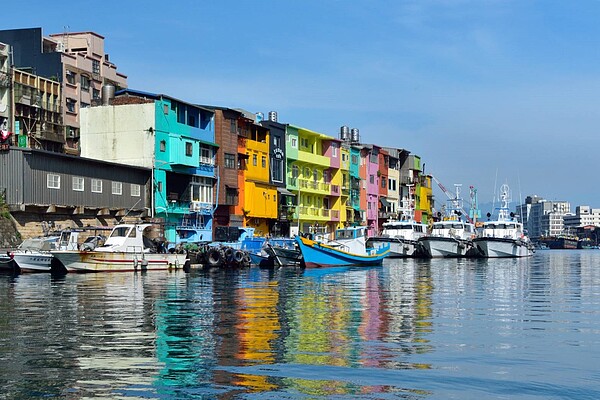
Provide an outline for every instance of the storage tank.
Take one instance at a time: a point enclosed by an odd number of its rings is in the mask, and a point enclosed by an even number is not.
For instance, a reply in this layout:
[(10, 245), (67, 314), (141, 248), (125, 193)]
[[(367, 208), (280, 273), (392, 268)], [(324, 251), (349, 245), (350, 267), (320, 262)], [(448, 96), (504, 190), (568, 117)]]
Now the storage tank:
[(259, 112), (255, 114), (255, 117), (256, 123), (259, 123), (263, 121), (264, 119), (264, 114), (261, 112)]
[(359, 129), (357, 128), (352, 128), (351, 131), (351, 142), (354, 143), (358, 143), (360, 142)]
[(340, 139), (343, 141), (349, 141), (350, 139), (350, 129), (349, 127), (344, 125), (340, 127)]
[(116, 89), (114, 85), (108, 84), (106, 84), (102, 86), (101, 98), (102, 96), (102, 105), (110, 105), (110, 101), (115, 98), (115, 91)]

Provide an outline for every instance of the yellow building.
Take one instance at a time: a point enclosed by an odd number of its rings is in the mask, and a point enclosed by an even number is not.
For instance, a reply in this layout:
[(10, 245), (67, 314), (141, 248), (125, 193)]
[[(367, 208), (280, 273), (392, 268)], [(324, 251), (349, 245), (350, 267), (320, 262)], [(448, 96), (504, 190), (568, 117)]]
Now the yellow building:
[(341, 155), (341, 148), (340, 141), (332, 137), (300, 127), (289, 125), (287, 129), (287, 143), (286, 150), (288, 166), (288, 184), (287, 188), (295, 194), (297, 203), (297, 209), (294, 218), (296, 227), (292, 230), (292, 234), (300, 232), (310, 233), (333, 232), (342, 222), (341, 215), (346, 213), (342, 206), (341, 189), (343, 179), (339, 166)]
[(432, 201), (433, 197), (431, 181), (432, 179), (430, 175), (420, 175), (420, 185), (418, 185), (419, 194), (418, 198), (420, 203), (416, 204), (416, 209), (420, 210), (421, 218), (421, 222), (427, 224), (431, 221), (432, 215)]
[(245, 175), (243, 208), (244, 220), (244, 225), (256, 228), (256, 235), (262, 236), (268, 234), (273, 223), (277, 220), (278, 200), (278, 194), (275, 186), (270, 185), (269, 148), (269, 131), (265, 128), (257, 124), (251, 124), (246, 132), (245, 150), (247, 155)]

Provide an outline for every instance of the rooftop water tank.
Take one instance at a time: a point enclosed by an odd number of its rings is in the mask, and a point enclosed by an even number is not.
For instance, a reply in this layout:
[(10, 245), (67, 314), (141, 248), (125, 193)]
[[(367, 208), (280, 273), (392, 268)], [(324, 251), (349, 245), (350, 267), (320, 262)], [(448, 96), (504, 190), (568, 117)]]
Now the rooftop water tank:
[(340, 127), (340, 139), (343, 141), (349, 141), (350, 139), (350, 129), (349, 127), (344, 125)]
[(351, 131), (351, 142), (354, 143), (358, 143), (360, 142), (359, 129), (357, 128), (352, 128)]
[(108, 84), (106, 84), (102, 86), (101, 99), (102, 97), (102, 105), (110, 105), (110, 101), (115, 98), (115, 91), (116, 89), (114, 85)]
[(256, 123), (259, 123), (263, 121), (264, 119), (264, 114), (261, 112), (259, 112), (255, 114), (255, 117)]

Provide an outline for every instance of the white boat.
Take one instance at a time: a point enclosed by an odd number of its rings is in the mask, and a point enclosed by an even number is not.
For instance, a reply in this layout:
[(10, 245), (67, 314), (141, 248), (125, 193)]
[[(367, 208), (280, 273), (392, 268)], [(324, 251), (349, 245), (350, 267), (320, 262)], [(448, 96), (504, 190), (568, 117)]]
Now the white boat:
[(20, 272), (50, 272), (53, 257), (50, 251), (55, 249), (60, 238), (57, 234), (53, 236), (48, 236), (25, 239), (11, 254), (14, 261)]
[(400, 257), (404, 258), (413, 257), (419, 257), (421, 254), (420, 247), (418, 243), (419, 239), (427, 234), (427, 225), (416, 221), (414, 218), (414, 207), (411, 187), (409, 190), (409, 198), (402, 201), (406, 206), (399, 210), (400, 218), (396, 220), (391, 220), (382, 224), (382, 230), (378, 235), (367, 238), (367, 247), (371, 248), (379, 246), (383, 244), (389, 244), (390, 250), (388, 257)]
[(163, 270), (183, 268), (187, 260), (187, 254), (157, 252), (157, 249), (165, 246), (157, 246), (146, 234), (154, 224), (121, 224), (115, 226), (104, 244), (91, 251), (82, 250), (62, 251), (52, 251), (53, 255), (62, 263), (68, 272), (106, 272), (129, 271)]
[(430, 233), (426, 236), (420, 238), (419, 242), (424, 257), (432, 258), (445, 257), (460, 257), (475, 256), (478, 252), (473, 243), (473, 239), (475, 236), (475, 227), (473, 223), (461, 220), (462, 215), (467, 216), (462, 205), (462, 200), (460, 196), (460, 189), (461, 185), (457, 184), (455, 196), (448, 202), (448, 206), (442, 221), (438, 221), (433, 223)]
[(417, 222), (411, 218), (396, 220), (383, 223), (383, 230), (379, 235), (367, 238), (367, 247), (371, 248), (383, 244), (390, 244), (390, 252), (389, 257), (416, 257), (420, 256), (420, 247), (417, 240), (426, 235), (427, 231), (427, 225), (422, 223)]
[[(60, 232), (60, 235), (51, 235), (27, 239), (22, 242), (11, 254), (12, 257), (20, 272), (52, 272), (52, 264), (54, 257), (51, 252), (54, 250), (78, 250), (78, 241), (81, 230), (76, 230), (68, 229)], [(92, 242), (86, 241), (86, 246)]]
[(474, 256), (478, 253), (473, 243), (473, 238), (475, 235), (475, 229), (473, 224), (458, 220), (447, 220), (445, 221), (439, 221), (434, 223), (430, 234), (419, 239), (419, 244), (421, 245), (424, 256), (429, 258), (448, 257), (461, 257)]
[(534, 247), (523, 229), (523, 224), (517, 221), (512, 214), (509, 213), (510, 191), (508, 184), (503, 184), (500, 190), (501, 207), (498, 210), (498, 216), (496, 220), (488, 221), (484, 223), (479, 236), (473, 240), (474, 243), (483, 257), (495, 258), (496, 257), (525, 257), (532, 256), (534, 251)]

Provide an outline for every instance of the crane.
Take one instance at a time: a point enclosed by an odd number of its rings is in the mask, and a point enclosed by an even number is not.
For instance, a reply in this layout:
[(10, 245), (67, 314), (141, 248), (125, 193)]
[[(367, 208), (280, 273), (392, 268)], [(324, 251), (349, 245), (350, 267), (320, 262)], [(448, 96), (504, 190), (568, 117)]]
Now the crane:
[(459, 210), (467, 219), (470, 223), (474, 223), (469, 213), (464, 210), (461, 204), (461, 200), (459, 196), (460, 192), (460, 185), (456, 185), (456, 195), (452, 195), (446, 188), (435, 176), (431, 175), (431, 176), (445, 195), (446, 195), (453, 204), (455, 209)]

